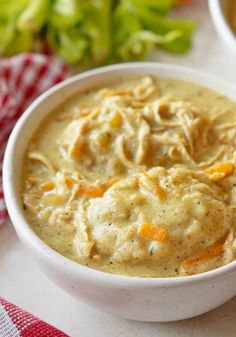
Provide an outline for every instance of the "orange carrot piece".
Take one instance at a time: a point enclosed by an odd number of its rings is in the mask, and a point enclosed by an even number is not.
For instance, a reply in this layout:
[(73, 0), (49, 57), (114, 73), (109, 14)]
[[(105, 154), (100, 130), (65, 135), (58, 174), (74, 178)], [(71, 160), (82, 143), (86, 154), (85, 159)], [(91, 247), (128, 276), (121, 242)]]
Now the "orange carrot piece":
[(89, 186), (81, 185), (78, 189), (76, 194), (79, 196), (81, 195), (85, 195), (91, 198), (102, 197), (104, 193), (103, 189), (99, 187)]
[(155, 195), (161, 200), (163, 200), (165, 196), (166, 192), (165, 191), (157, 182), (154, 178), (150, 176), (145, 172), (142, 174), (149, 179), (148, 180), (154, 184), (155, 186)]
[(168, 238), (168, 231), (158, 226), (151, 224), (145, 223), (143, 224), (142, 224), (138, 232), (138, 233), (140, 236), (153, 241), (165, 242)]
[(109, 122), (109, 123), (112, 128), (116, 128), (120, 126), (122, 121), (122, 119), (120, 113), (117, 111)]
[(72, 188), (74, 184), (74, 182), (72, 178), (68, 176), (65, 176), (64, 181), (65, 185), (69, 188)]
[(232, 174), (234, 170), (234, 166), (232, 163), (228, 162), (225, 162), (210, 168), (206, 170), (206, 173), (210, 175), (210, 179), (211, 179), (214, 181), (218, 181)]
[(212, 259), (220, 255), (224, 252), (224, 245), (222, 244), (217, 244), (208, 248), (202, 252), (197, 255), (188, 258), (183, 261), (181, 265), (185, 269), (189, 268), (190, 266), (198, 263), (199, 262), (205, 261), (211, 259)]
[(43, 192), (47, 192), (53, 189), (54, 187), (54, 183), (50, 181), (48, 182), (44, 182), (46, 183), (41, 184), (41, 189)]

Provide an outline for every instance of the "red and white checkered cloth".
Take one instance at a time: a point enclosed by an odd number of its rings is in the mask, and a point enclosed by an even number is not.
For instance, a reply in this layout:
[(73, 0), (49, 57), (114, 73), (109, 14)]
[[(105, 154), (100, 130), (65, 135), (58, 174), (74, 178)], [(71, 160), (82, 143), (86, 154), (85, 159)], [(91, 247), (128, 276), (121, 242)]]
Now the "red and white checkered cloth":
[(0, 336), (3, 337), (69, 337), (69, 336), (50, 325), (10, 303), (6, 301), (0, 297)]
[(38, 54), (22, 54), (8, 59), (0, 58), (0, 225), (7, 219), (7, 211), (5, 206), (2, 185), (2, 162), (7, 141), (11, 131), (17, 120), (32, 100), (55, 84), (61, 81), (69, 75), (69, 71), (66, 65), (59, 59), (55, 57)]

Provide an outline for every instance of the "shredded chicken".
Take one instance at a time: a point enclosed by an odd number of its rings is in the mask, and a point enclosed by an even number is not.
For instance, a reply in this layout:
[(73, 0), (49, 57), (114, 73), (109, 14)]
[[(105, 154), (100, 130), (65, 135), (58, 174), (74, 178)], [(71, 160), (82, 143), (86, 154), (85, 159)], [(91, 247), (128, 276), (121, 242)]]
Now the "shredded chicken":
[(36, 151), (32, 151), (28, 153), (28, 157), (29, 159), (38, 161), (45, 165), (46, 167), (50, 172), (50, 173), (54, 175), (56, 171), (55, 167), (54, 166), (47, 157), (42, 154), (42, 153)]
[(141, 171), (145, 170), (145, 166), (138, 165), (130, 161), (127, 157), (125, 153), (124, 144), (124, 137), (122, 134), (117, 140), (117, 154), (124, 166), (125, 166), (129, 169), (131, 169), (135, 171)]
[[(61, 144), (68, 153), (70, 159), (80, 162), (86, 157), (90, 167), (96, 165), (102, 168), (101, 175), (107, 170), (108, 166), (114, 168), (113, 174), (119, 174), (120, 168), (116, 171), (115, 158), (113, 154), (117, 154), (126, 169), (137, 171), (138, 165), (142, 164), (141, 169), (147, 166), (151, 167), (158, 164), (170, 149), (179, 153), (178, 162), (188, 163), (192, 166), (205, 167), (204, 156), (212, 146), (214, 141), (214, 133), (212, 129), (213, 122), (203, 113), (189, 102), (173, 100), (170, 96), (161, 96), (160, 91), (153, 79), (148, 77), (141, 80), (140, 84), (130, 88), (104, 89), (100, 91), (96, 105), (101, 109), (96, 109), (96, 113), (91, 119), (91, 113), (86, 117), (77, 118), (69, 124), (61, 138)], [(124, 138), (127, 148), (128, 156), (124, 152)], [(99, 159), (97, 154), (100, 149), (104, 153)], [(114, 165), (111, 165), (110, 161), (114, 161)], [(129, 161), (128, 157), (134, 159)], [(212, 163), (216, 159), (212, 158)]]

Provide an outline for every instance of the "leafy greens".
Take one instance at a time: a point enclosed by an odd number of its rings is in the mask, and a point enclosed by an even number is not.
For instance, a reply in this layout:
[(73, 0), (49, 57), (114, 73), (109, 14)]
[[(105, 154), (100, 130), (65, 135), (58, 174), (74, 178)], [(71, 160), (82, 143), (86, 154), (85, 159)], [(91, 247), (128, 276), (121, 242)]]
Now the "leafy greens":
[(195, 27), (191, 20), (177, 20), (169, 18), (168, 15), (175, 4), (176, 0), (39, 0), (0, 0), (0, 54), (5, 55), (11, 55), (22, 52), (36, 51), (41, 41), (53, 52), (64, 58), (68, 63), (73, 64), (96, 65), (110, 62), (131, 60), (143, 58), (149, 51), (155, 48), (161, 48), (173, 53), (183, 53), (191, 47), (191, 37)]

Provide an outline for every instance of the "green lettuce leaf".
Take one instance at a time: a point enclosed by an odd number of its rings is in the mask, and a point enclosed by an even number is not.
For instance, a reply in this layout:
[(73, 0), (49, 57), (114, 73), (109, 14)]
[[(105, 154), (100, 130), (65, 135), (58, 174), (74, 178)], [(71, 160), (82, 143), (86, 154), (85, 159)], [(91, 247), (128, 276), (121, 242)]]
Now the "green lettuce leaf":
[(34, 32), (38, 32), (43, 26), (46, 22), (50, 9), (51, 1), (47, 0), (30, 0), (27, 5), (23, 11), (20, 15), (17, 21), (17, 28), (21, 31), (26, 31), (28, 30)]
[(173, 5), (174, 1), (170, 0), (157, 1), (149, 0), (121, 0), (115, 11), (114, 19), (115, 45), (114, 43), (115, 54), (118, 54), (121, 60), (127, 60), (144, 58), (148, 52), (154, 48), (160, 47), (171, 52), (180, 53), (186, 52), (191, 47), (191, 37), (195, 27), (192, 21), (188, 20), (176, 20), (167, 18), (166, 15)]
[(5, 52), (6, 55), (8, 56), (12, 56), (12, 55), (24, 52), (30, 52), (32, 48), (33, 40), (33, 34), (29, 31), (22, 32), (16, 31), (14, 35), (14, 37), (11, 41), (7, 46)]
[(112, 0), (86, 0), (83, 5), (84, 9), (84, 19), (82, 24), (84, 32), (87, 35), (90, 42), (90, 48), (91, 60), (95, 65), (100, 64), (106, 61), (110, 55), (111, 47), (111, 16)]
[(76, 25), (81, 21), (82, 17), (82, 13), (81, 2), (77, 0), (55, 0), (52, 5), (52, 7), (49, 16), (49, 21), (52, 25), (61, 29), (75, 26)]
[(14, 21), (12, 18), (11, 20), (7, 19), (0, 18), (0, 53), (4, 55), (7, 47), (11, 42), (14, 38), (15, 29), (14, 25)]
[(68, 63), (73, 64), (80, 62), (82, 62), (85, 57), (87, 53), (89, 42), (85, 35), (76, 28), (70, 28), (66, 30), (60, 30), (50, 27), (47, 34), (49, 45), (52, 47), (53, 51), (66, 60)]
[(11, 18), (15, 17), (24, 10), (25, 6), (28, 4), (29, 0), (0, 0), (0, 18), (6, 18), (10, 17)]
[(138, 59), (143, 57), (152, 49), (157, 45), (163, 45), (170, 44), (177, 40), (177, 39), (181, 38), (181, 31), (172, 31), (164, 35), (159, 35), (155, 34), (150, 31), (139, 31), (132, 34), (129, 37), (119, 49), (118, 53), (121, 59), (126, 60)]
[(161, 48), (173, 53), (185, 53), (191, 46), (191, 40), (195, 27), (194, 23), (190, 20), (178, 20), (169, 18), (169, 13), (175, 5), (176, 0), (0, 0), (0, 54), (6, 55), (33, 50), (38, 50), (39, 41), (49, 46), (54, 53), (62, 57), (70, 64), (79, 64), (89, 66), (95, 66), (101, 64), (143, 58), (154, 48)]

